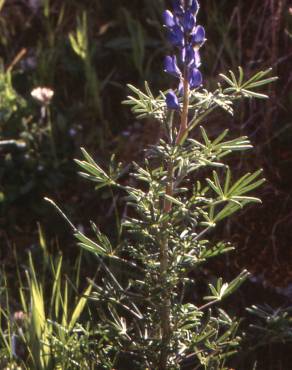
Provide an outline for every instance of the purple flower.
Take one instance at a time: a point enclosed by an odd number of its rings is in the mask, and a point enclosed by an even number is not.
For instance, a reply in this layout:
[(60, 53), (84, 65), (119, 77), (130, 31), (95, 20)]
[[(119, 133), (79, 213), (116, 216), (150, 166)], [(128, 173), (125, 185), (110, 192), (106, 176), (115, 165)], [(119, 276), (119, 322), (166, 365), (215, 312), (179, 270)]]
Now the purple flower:
[(202, 83), (202, 75), (200, 71), (196, 68), (195, 67), (191, 69), (189, 75), (189, 82), (190, 88), (191, 90), (196, 88), (200, 86)]
[(183, 47), (184, 43), (184, 33), (181, 27), (177, 25), (176, 25), (170, 29), (169, 35), (169, 39), (170, 41), (174, 46)]
[(182, 49), (181, 55), (181, 59), (183, 63), (188, 65), (193, 62), (195, 56), (195, 52), (193, 47), (191, 45), (187, 45), (186, 47)]
[(192, 31), (195, 26), (196, 21), (195, 17), (190, 11), (186, 11), (183, 18), (183, 27), (185, 31), (190, 32)]
[(202, 45), (205, 41), (205, 31), (204, 27), (203, 27), (199, 25), (199, 26), (196, 27), (192, 35), (192, 41), (193, 45)]
[(189, 7), (190, 7), (190, 11), (196, 15), (198, 13), (199, 9), (199, 4), (197, 0), (188, 0), (190, 4)]
[(198, 50), (194, 50), (194, 56), (192, 65), (196, 67), (197, 68), (199, 68), (201, 65), (201, 59), (200, 54)]
[(192, 66), (196, 66), (194, 67), (199, 68), (201, 64), (201, 60), (200, 56), (199, 51), (193, 48), (193, 46), (188, 45), (187, 47), (182, 49), (181, 58), (182, 62), (189, 67)]
[(183, 3), (179, 0), (172, 0), (173, 7), (174, 11), (177, 16), (182, 16), (184, 11), (182, 4)]
[(164, 65), (165, 71), (166, 72), (178, 78), (180, 78), (182, 74), (177, 64), (177, 60), (176, 56), (166, 56)]
[(166, 95), (166, 102), (168, 109), (177, 110), (181, 109), (180, 108), (180, 107), (177, 96), (176, 95), (174, 92), (175, 91), (170, 90)]
[(166, 10), (163, 14), (163, 16), (164, 22), (166, 26), (171, 28), (175, 26), (176, 24), (173, 14), (168, 10)]
[[(192, 90), (199, 87), (202, 83), (203, 82), (203, 78), (201, 72), (195, 67), (191, 68), (190, 68), (188, 72), (188, 79), (190, 90)], [(184, 93), (184, 82), (181, 80), (178, 88), (178, 92), (181, 97)]]
[[(176, 56), (168, 56), (165, 58), (164, 67), (164, 71), (178, 78), (179, 78), (178, 94), (183, 95), (185, 82), (188, 82), (190, 90), (196, 89), (201, 85), (203, 80), (201, 72), (198, 70), (201, 64), (201, 60), (199, 50), (205, 41), (206, 39), (205, 31), (204, 27), (196, 24), (196, 17), (199, 10), (199, 5), (198, 0), (172, 0), (173, 7), (173, 11), (166, 10), (163, 15), (165, 25), (168, 29), (169, 39), (172, 45), (178, 49), (179, 60), (177, 60)], [(174, 91), (171, 90), (166, 96), (166, 103), (168, 108), (176, 110), (180, 109), (178, 99)]]

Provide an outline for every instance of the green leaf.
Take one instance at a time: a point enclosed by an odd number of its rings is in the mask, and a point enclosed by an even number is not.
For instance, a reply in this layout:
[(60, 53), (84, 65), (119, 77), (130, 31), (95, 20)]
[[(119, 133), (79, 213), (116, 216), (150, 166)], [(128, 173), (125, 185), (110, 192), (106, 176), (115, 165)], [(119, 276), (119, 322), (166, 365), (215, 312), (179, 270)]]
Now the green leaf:
[(184, 204), (177, 199), (167, 194), (164, 194), (164, 197), (172, 203), (177, 205), (181, 207), (184, 207)]
[(71, 330), (73, 329), (77, 321), (79, 320), (82, 313), (88, 300), (88, 298), (92, 290), (92, 285), (90, 284), (85, 290), (83, 294), (75, 308), (72, 314), (71, 319), (68, 326), (68, 329)]
[(258, 181), (253, 184), (251, 184), (256, 178), (262, 174), (262, 170), (258, 170), (252, 174), (248, 173), (238, 180), (229, 190), (228, 194), (229, 196), (236, 195), (240, 195), (246, 192), (245, 190), (248, 189), (248, 191), (252, 190), (256, 188), (262, 184), (262, 183), (266, 180), (262, 179)]
[(237, 79), (234, 73), (230, 70), (229, 73), (232, 79), (222, 74), (220, 75), (230, 87), (224, 90), (224, 93), (230, 93), (231, 95), (235, 94), (235, 99), (240, 94), (245, 97), (251, 98), (266, 99), (269, 97), (264, 94), (252, 91), (252, 89), (269, 84), (270, 83), (274, 82), (279, 78), (275, 77), (265, 78), (271, 71), (271, 69), (264, 71), (259, 72), (252, 76), (248, 81), (244, 82), (244, 75), (243, 71), (241, 67), (238, 68), (239, 74), (239, 78)]
[(234, 87), (235, 86), (233, 81), (226, 76), (227, 75), (221, 74), (220, 73), (220, 77), (222, 77), (230, 86)]
[(150, 116), (153, 117), (161, 122), (163, 122), (166, 114), (166, 110), (165, 95), (161, 92), (159, 96), (155, 98), (153, 95), (147, 82), (145, 82), (145, 86), (146, 94), (138, 89), (132, 85), (128, 85), (129, 89), (135, 93), (136, 97), (128, 96), (127, 100), (123, 101), (123, 105), (124, 104), (132, 106), (132, 112), (140, 119)]
[(78, 233), (75, 233), (75, 237), (79, 240), (79, 243), (78, 244), (84, 249), (90, 252), (100, 256), (104, 256), (107, 255), (106, 251), (104, 248), (93, 241), (80, 232), (76, 232)]
[(220, 301), (226, 298), (237, 290), (246, 280), (250, 274), (249, 274), (247, 270), (244, 270), (233, 280), (229, 283), (223, 283), (223, 279), (219, 278), (216, 283), (216, 288), (211, 284), (209, 284), (209, 288), (213, 296), (209, 296), (203, 298), (206, 300), (211, 301)]
[(235, 203), (230, 202), (217, 214), (214, 220), (214, 222), (217, 222), (222, 220), (231, 215), (237, 211), (241, 208), (242, 208), (242, 206)]
[(244, 95), (248, 97), (254, 97), (260, 99), (266, 99), (270, 98), (265, 94), (262, 94), (251, 91), (249, 90), (243, 89), (241, 90)]
[(257, 82), (252, 83), (247, 85), (247, 88), (250, 89), (256, 87), (262, 86), (276, 81), (278, 80), (278, 77), (273, 77), (269, 78), (266, 79), (262, 80), (261, 80)]

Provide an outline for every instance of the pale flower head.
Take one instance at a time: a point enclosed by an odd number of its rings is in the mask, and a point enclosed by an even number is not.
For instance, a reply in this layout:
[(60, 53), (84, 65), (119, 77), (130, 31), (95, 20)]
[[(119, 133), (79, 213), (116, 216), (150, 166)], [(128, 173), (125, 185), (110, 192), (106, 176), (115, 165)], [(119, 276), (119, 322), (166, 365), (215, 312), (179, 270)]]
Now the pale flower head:
[(31, 96), (42, 104), (45, 105), (51, 104), (50, 103), (54, 95), (54, 91), (51, 89), (47, 87), (37, 87), (31, 91)]

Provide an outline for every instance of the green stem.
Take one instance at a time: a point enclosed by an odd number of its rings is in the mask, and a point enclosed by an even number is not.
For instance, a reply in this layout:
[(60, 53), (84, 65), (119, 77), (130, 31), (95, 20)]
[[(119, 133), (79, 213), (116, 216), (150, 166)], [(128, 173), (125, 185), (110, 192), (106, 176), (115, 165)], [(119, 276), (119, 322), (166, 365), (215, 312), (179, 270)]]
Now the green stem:
[(160, 312), (161, 328), (161, 349), (158, 370), (166, 370), (167, 366), (169, 351), (169, 344), (171, 337), (170, 309), (171, 303), (170, 296), (170, 292), (167, 286), (167, 277), (169, 260), (168, 259), (168, 240), (167, 236), (164, 236), (161, 241), (160, 248), (160, 280), (162, 295), (162, 303)]
[[(159, 363), (159, 370), (166, 370), (169, 356), (169, 346), (171, 338), (171, 318), (170, 320), (171, 312), (171, 290), (169, 289), (167, 280), (169, 267), (169, 244), (167, 232), (168, 224), (166, 221), (163, 226), (163, 235), (160, 244), (160, 280), (162, 295), (162, 303), (160, 312), (162, 345)], [(174, 145), (176, 146), (180, 144), (187, 134), (188, 130), (189, 91), (189, 85), (187, 75), (187, 71), (185, 68), (184, 77), (184, 99), (179, 132)], [(173, 160), (169, 160), (167, 167), (167, 177), (166, 194), (172, 196), (173, 194), (174, 178), (173, 180), (174, 172), (174, 165)], [(163, 212), (167, 214), (171, 212), (172, 204), (168, 199), (165, 199)]]
[[(163, 234), (160, 243), (160, 284), (162, 297), (162, 303), (160, 311), (161, 329), (161, 350), (159, 362), (159, 370), (166, 370), (167, 366), (169, 350), (169, 345), (171, 337), (170, 306), (171, 308), (171, 293), (168, 287), (167, 279), (169, 266), (168, 250), (169, 248), (167, 231), (168, 227), (168, 223), (167, 221), (163, 223), (162, 232)], [(168, 164), (168, 179), (166, 189), (166, 194), (171, 195), (173, 192), (173, 163), (171, 160)], [(168, 214), (171, 210), (171, 202), (165, 198), (163, 212)]]
[(189, 87), (189, 83), (187, 77), (187, 73), (185, 70), (184, 77), (184, 83), (183, 81), (184, 87), (184, 91), (183, 108), (181, 116), (181, 120), (180, 127), (178, 135), (176, 139), (176, 145), (180, 145), (185, 137), (188, 133), (188, 121), (189, 101), (189, 92), (190, 94)]

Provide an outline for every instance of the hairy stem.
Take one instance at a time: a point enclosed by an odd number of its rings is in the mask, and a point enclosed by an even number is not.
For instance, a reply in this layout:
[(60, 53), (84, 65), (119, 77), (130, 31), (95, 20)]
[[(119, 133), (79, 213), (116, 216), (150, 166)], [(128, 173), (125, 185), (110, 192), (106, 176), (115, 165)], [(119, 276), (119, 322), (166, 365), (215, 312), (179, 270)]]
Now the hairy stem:
[(187, 77), (185, 72), (184, 83), (184, 93), (183, 108), (182, 112), (181, 117), (180, 127), (178, 135), (176, 139), (176, 145), (179, 145), (185, 136), (188, 132), (188, 119), (189, 99), (189, 85)]
[(167, 237), (164, 236), (161, 241), (160, 250), (160, 280), (162, 291), (162, 303), (160, 311), (161, 325), (161, 349), (159, 363), (159, 370), (166, 370), (167, 366), (169, 350), (169, 344), (171, 337), (170, 309), (171, 302), (170, 297), (170, 292), (167, 286), (168, 259), (168, 242)]
[[(171, 338), (171, 322), (170, 318), (171, 312), (170, 310), (171, 306), (171, 292), (168, 287), (167, 277), (169, 266), (169, 260), (168, 251), (169, 247), (167, 233), (167, 221), (163, 226), (164, 235), (160, 243), (160, 282), (162, 290), (162, 303), (160, 312), (162, 344), (159, 363), (159, 370), (167, 370), (167, 365), (169, 353), (169, 345)], [(186, 72), (185, 70), (184, 87), (184, 99), (179, 132), (174, 145), (179, 145), (188, 132), (188, 118), (189, 96), (189, 85)], [(174, 171), (174, 166), (173, 161), (170, 160), (167, 166), (167, 177), (166, 194), (171, 196), (173, 195)], [(167, 199), (164, 200), (164, 213), (170, 213), (173, 204)]]
[[(160, 243), (160, 283), (162, 295), (162, 302), (160, 310), (161, 330), (161, 350), (159, 362), (159, 370), (166, 370), (167, 366), (169, 350), (169, 344), (171, 337), (170, 309), (171, 303), (170, 297), (171, 293), (168, 288), (167, 277), (169, 264), (168, 253), (168, 242), (167, 229), (168, 227), (167, 222), (164, 222), (163, 229), (163, 233)], [(166, 194), (172, 195), (173, 191), (173, 165), (172, 161), (169, 161), (168, 166), (167, 184), (166, 189)], [(163, 212), (168, 214), (171, 210), (171, 202), (166, 198), (164, 202)]]

